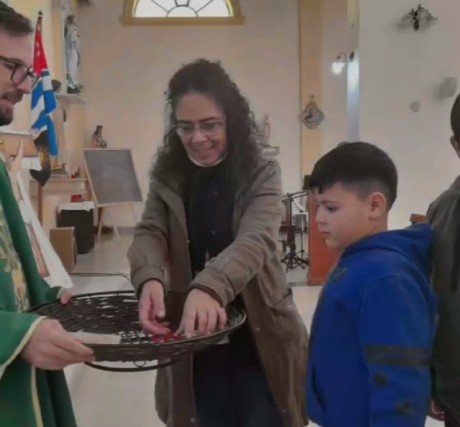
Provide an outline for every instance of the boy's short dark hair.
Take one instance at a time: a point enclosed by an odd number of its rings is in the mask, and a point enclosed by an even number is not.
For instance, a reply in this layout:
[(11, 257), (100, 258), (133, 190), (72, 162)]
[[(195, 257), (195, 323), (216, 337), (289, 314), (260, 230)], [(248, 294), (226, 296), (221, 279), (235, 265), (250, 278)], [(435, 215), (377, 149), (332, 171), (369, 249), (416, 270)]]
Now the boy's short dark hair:
[(33, 33), (33, 28), (30, 20), (7, 5), (2, 1), (0, 1), (0, 32), (5, 32), (11, 35), (16, 36), (24, 36)]
[(361, 197), (366, 197), (372, 192), (377, 190), (382, 192), (386, 196), (389, 210), (392, 206), (397, 197), (397, 187), (398, 177), (395, 165), (387, 153), (372, 144), (364, 142), (352, 142), (340, 145), (327, 153), (316, 162), (310, 178), (310, 189), (316, 189), (321, 193), (339, 182), (345, 186), (354, 186)]
[(460, 95), (458, 95), (452, 107), (450, 119), (452, 132), (457, 142), (460, 142)]

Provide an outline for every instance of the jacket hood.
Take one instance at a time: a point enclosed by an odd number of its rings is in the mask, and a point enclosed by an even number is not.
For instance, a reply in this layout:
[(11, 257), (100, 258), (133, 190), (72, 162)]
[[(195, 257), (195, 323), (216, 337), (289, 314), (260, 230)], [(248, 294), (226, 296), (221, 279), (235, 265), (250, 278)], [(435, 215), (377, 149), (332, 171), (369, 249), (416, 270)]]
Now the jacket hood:
[(431, 227), (427, 224), (421, 223), (399, 230), (392, 230), (376, 234), (367, 238), (363, 239), (347, 248), (342, 255), (345, 257), (366, 250), (378, 249), (397, 252), (410, 260), (422, 274), (429, 275), (431, 270), (431, 262), (432, 232)]

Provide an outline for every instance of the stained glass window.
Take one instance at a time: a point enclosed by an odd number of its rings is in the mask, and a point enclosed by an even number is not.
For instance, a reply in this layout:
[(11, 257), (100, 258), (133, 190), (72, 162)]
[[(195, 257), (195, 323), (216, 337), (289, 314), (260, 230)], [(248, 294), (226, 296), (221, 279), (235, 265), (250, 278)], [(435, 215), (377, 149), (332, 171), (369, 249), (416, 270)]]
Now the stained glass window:
[(164, 18), (173, 17), (177, 18), (206, 17), (228, 17), (232, 16), (232, 9), (230, 4), (225, 0), (139, 0), (135, 6), (134, 17), (160, 17)]
[(168, 21), (188, 21), (195, 18), (202, 18), (196, 21), (205, 21), (211, 18), (222, 22), (235, 20), (242, 21), (240, 10), (237, 0), (127, 0), (125, 3), (125, 10), (124, 19), (130, 21)]

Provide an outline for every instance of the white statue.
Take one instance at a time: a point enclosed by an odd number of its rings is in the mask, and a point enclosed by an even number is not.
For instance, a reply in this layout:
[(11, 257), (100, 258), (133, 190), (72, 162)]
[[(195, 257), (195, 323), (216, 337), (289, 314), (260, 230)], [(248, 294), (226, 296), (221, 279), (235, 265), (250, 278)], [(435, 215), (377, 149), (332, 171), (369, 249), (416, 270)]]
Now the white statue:
[(270, 144), (271, 126), (269, 114), (265, 114), (263, 118), (262, 127), (262, 132), (264, 145), (269, 146)]
[(77, 27), (76, 16), (71, 14), (67, 16), (65, 28), (65, 50), (66, 56), (67, 78), (67, 93), (80, 93), (83, 87), (78, 80), (78, 74), (80, 63), (80, 42)]

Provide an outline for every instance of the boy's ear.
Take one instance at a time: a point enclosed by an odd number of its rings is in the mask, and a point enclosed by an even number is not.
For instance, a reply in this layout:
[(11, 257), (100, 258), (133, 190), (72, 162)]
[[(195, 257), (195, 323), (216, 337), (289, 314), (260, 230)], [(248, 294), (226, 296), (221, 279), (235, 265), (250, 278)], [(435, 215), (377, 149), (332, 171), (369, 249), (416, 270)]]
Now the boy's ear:
[(388, 205), (387, 200), (385, 196), (382, 192), (373, 192), (369, 197), (369, 213), (371, 218), (378, 218), (387, 213), (388, 209)]

